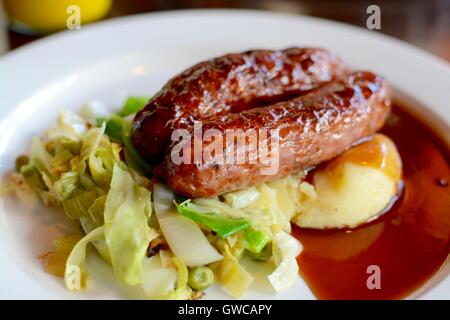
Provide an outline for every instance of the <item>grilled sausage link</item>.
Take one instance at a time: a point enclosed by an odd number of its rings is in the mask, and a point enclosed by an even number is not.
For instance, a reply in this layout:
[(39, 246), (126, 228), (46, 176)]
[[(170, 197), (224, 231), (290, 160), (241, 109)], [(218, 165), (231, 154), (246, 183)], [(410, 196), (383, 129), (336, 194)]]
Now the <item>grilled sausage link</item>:
[(213, 116), (239, 112), (246, 109), (250, 106), (255, 107), (266, 105), (292, 98), (316, 88), (323, 83), (341, 76), (346, 72), (346, 68), (340, 59), (326, 50), (313, 48), (292, 48), (281, 51), (255, 50), (237, 54), (230, 54), (200, 63), (186, 70), (170, 80), (142, 111), (137, 114), (133, 122), (132, 133), (132, 139), (135, 146), (142, 156), (148, 161), (157, 163), (161, 161), (169, 144), (172, 131), (177, 128), (190, 126), (194, 121), (207, 118)]
[[(168, 150), (163, 165), (163, 176), (166, 182), (175, 192), (193, 198), (213, 196), (273, 180), (300, 170), (315, 166), (338, 155), (365, 137), (370, 136), (382, 127), (390, 110), (390, 97), (388, 88), (384, 79), (371, 72), (353, 72), (344, 80), (333, 81), (303, 96), (264, 107), (251, 109), (238, 113), (210, 118), (202, 122), (202, 132), (206, 133), (210, 129), (215, 129), (218, 137), (202, 137), (202, 150), (206, 150), (214, 142), (222, 140), (222, 155), (231, 155), (235, 161), (239, 151), (245, 154), (246, 163), (229, 163), (223, 156), (221, 164), (219, 158), (201, 156), (201, 161), (195, 161), (194, 155), (195, 149), (193, 139), (183, 143), (174, 141)], [(278, 136), (277, 170), (269, 174), (262, 174), (262, 170), (270, 164), (258, 154), (256, 164), (254, 149), (265, 145), (247, 143), (244, 148), (236, 143), (230, 145), (226, 143), (226, 133), (230, 130), (246, 130), (253, 129), (259, 132), (260, 129), (277, 130)], [(186, 153), (192, 163), (176, 163), (172, 160), (178, 155), (186, 157)], [(276, 135), (267, 135), (267, 147), (276, 140)], [(276, 151), (275, 147), (270, 147), (270, 151)], [(189, 133), (194, 134), (192, 127)]]

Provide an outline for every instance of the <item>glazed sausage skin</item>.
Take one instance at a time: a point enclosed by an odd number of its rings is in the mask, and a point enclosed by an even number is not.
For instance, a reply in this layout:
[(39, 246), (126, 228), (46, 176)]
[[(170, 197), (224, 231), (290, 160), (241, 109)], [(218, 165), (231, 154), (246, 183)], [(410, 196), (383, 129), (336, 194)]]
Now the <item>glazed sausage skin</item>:
[[(264, 107), (246, 110), (239, 113), (215, 117), (203, 121), (203, 132), (212, 128), (217, 129), (224, 137), (226, 129), (278, 129), (279, 154), (277, 171), (272, 175), (260, 174), (264, 163), (248, 164), (232, 164), (226, 163), (219, 165), (213, 161), (202, 161), (202, 163), (185, 163), (177, 164), (172, 161), (172, 153), (178, 142), (174, 140), (168, 150), (163, 165), (163, 176), (166, 182), (175, 192), (191, 198), (210, 197), (277, 179), (292, 173), (315, 166), (324, 161), (332, 159), (364, 138), (373, 134), (382, 127), (390, 111), (391, 103), (389, 89), (384, 79), (370, 72), (353, 72), (344, 80), (333, 81), (303, 96)], [(235, 147), (230, 148), (224, 143), (223, 153), (237, 152)], [(194, 144), (190, 142), (187, 147), (189, 152), (194, 152)], [(203, 139), (203, 149), (211, 142)], [(250, 148), (243, 152), (248, 156)]]
[(171, 134), (174, 129), (191, 125), (196, 120), (200, 120), (213, 116), (239, 112), (250, 107), (258, 107), (289, 99), (307, 92), (316, 88), (324, 83), (342, 76), (348, 71), (343, 63), (338, 57), (326, 50), (314, 48), (291, 48), (279, 51), (263, 50), (253, 50), (241, 53), (227, 55), (202, 62), (188, 69), (171, 79), (154, 97), (143, 110), (138, 113), (133, 121), (132, 132), (132, 141), (139, 152), (148, 162), (159, 163), (162, 159), (166, 150), (170, 143)]

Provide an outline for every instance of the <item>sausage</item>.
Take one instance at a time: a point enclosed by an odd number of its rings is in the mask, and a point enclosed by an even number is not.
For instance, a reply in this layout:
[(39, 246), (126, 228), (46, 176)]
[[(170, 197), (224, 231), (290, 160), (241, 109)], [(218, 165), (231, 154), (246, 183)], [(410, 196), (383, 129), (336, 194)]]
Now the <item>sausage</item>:
[[(310, 168), (335, 157), (362, 139), (373, 134), (382, 127), (390, 111), (390, 91), (384, 79), (370, 72), (359, 71), (350, 74), (346, 79), (333, 81), (305, 95), (265, 107), (250, 109), (237, 113), (209, 118), (202, 122), (202, 132), (216, 128), (219, 140), (203, 137), (203, 151), (215, 141), (224, 141), (221, 151), (234, 157), (240, 152), (246, 156), (244, 163), (231, 163), (210, 157), (201, 161), (187, 160), (193, 163), (177, 163), (173, 160), (178, 151), (192, 160), (195, 149), (193, 140), (184, 143), (173, 141), (166, 154), (162, 172), (165, 181), (175, 192), (191, 198), (210, 197), (277, 179), (292, 173)], [(249, 129), (275, 129), (278, 133), (278, 168), (270, 174), (262, 174), (262, 170), (270, 163), (262, 161), (255, 162), (254, 145), (248, 144), (239, 150), (240, 146), (226, 144), (226, 132), (231, 129), (241, 129), (245, 132)], [(275, 135), (267, 137), (268, 145), (276, 140)], [(192, 126), (188, 131), (192, 136), (195, 132)], [(268, 149), (276, 151), (275, 146)], [(254, 159), (251, 164), (249, 159)]]
[(149, 162), (160, 163), (169, 144), (172, 131), (177, 128), (190, 126), (195, 120), (199, 120), (214, 116), (239, 112), (246, 109), (250, 106), (255, 107), (267, 105), (303, 94), (326, 82), (343, 75), (347, 70), (340, 59), (326, 50), (313, 48), (291, 48), (280, 51), (262, 50), (254, 50), (236, 54), (230, 54), (200, 63), (188, 69), (171, 79), (154, 97), (143, 110), (138, 113), (133, 121), (132, 132), (132, 140), (139, 153)]

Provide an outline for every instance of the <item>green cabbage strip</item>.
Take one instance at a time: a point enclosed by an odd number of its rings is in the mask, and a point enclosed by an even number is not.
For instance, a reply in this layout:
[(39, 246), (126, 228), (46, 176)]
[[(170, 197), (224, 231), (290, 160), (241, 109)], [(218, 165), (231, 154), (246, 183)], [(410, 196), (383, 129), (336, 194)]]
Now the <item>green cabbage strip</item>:
[(251, 228), (245, 230), (245, 248), (251, 252), (257, 254), (259, 254), (266, 245), (269, 242), (270, 238), (267, 234), (259, 230), (255, 230)]
[(134, 146), (129, 135), (127, 135), (123, 138), (122, 142), (124, 147), (125, 153), (125, 157), (127, 162), (131, 167), (136, 169), (138, 172), (143, 173), (143, 174), (152, 172), (153, 167), (143, 158), (141, 156)]
[(117, 141), (122, 142), (124, 137), (128, 135), (130, 131), (131, 127), (131, 126), (130, 122), (121, 117), (117, 115), (112, 115), (106, 122), (106, 126), (105, 133), (111, 138)]
[(179, 204), (175, 202), (178, 213), (192, 220), (201, 225), (205, 226), (209, 229), (217, 233), (218, 236), (222, 239), (235, 234), (240, 231), (244, 231), (244, 242), (243, 244), (246, 249), (257, 254), (261, 252), (261, 251), (269, 241), (270, 237), (262, 231), (251, 228), (251, 223), (245, 219), (234, 219), (219, 214), (207, 212), (200, 206), (191, 204), (189, 200), (187, 200)]
[(129, 97), (128, 97), (121, 111), (117, 113), (119, 116), (124, 117), (136, 113), (146, 106), (145, 105), (149, 102), (151, 96), (131, 96)]
[(148, 225), (148, 219), (151, 213), (150, 192), (143, 187), (135, 184), (129, 172), (122, 169), (116, 163), (113, 169), (113, 173), (110, 190), (107, 195), (104, 214), (105, 230), (105, 239), (110, 252), (113, 269), (115, 274), (118, 279), (130, 285), (135, 285), (142, 282), (142, 260), (144, 259), (150, 238), (150, 229)]
[(113, 115), (113, 116), (106, 120), (106, 127), (105, 132), (109, 137), (123, 145), (126, 160), (128, 165), (135, 169), (142, 174), (149, 173), (152, 171), (152, 166), (148, 164), (146, 160), (142, 158), (138, 151), (135, 148), (131, 140), (130, 135), (131, 126), (130, 122), (122, 117), (117, 115)]
[(250, 222), (244, 219), (233, 219), (213, 213), (208, 213), (196, 211), (189, 207), (189, 199), (180, 204), (175, 203), (177, 210), (180, 214), (194, 221), (199, 224), (207, 227), (211, 230), (217, 233), (219, 237), (224, 238), (234, 234), (251, 226)]

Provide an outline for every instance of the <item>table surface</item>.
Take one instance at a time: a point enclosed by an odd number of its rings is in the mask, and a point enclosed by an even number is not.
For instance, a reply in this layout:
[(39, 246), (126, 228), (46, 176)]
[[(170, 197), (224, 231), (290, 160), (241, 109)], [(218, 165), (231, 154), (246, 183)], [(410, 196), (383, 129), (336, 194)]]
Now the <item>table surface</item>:
[[(237, 8), (269, 10), (303, 14), (339, 21), (362, 27), (366, 27), (366, 19), (370, 16), (366, 13), (367, 7), (374, 1), (358, 0), (344, 0), (340, 1), (326, 0), (304, 0), (300, 1), (288, 0), (148, 0), (114, 0), (113, 6), (106, 19), (145, 12), (193, 8)], [(394, 1), (382, 0), (376, 2), (381, 10), (381, 30), (377, 31), (390, 35), (418, 46), (450, 62), (450, 0), (411, 1), (401, 0)], [(40, 37), (20, 34), (8, 29), (8, 36), (9, 50), (19, 47)]]

